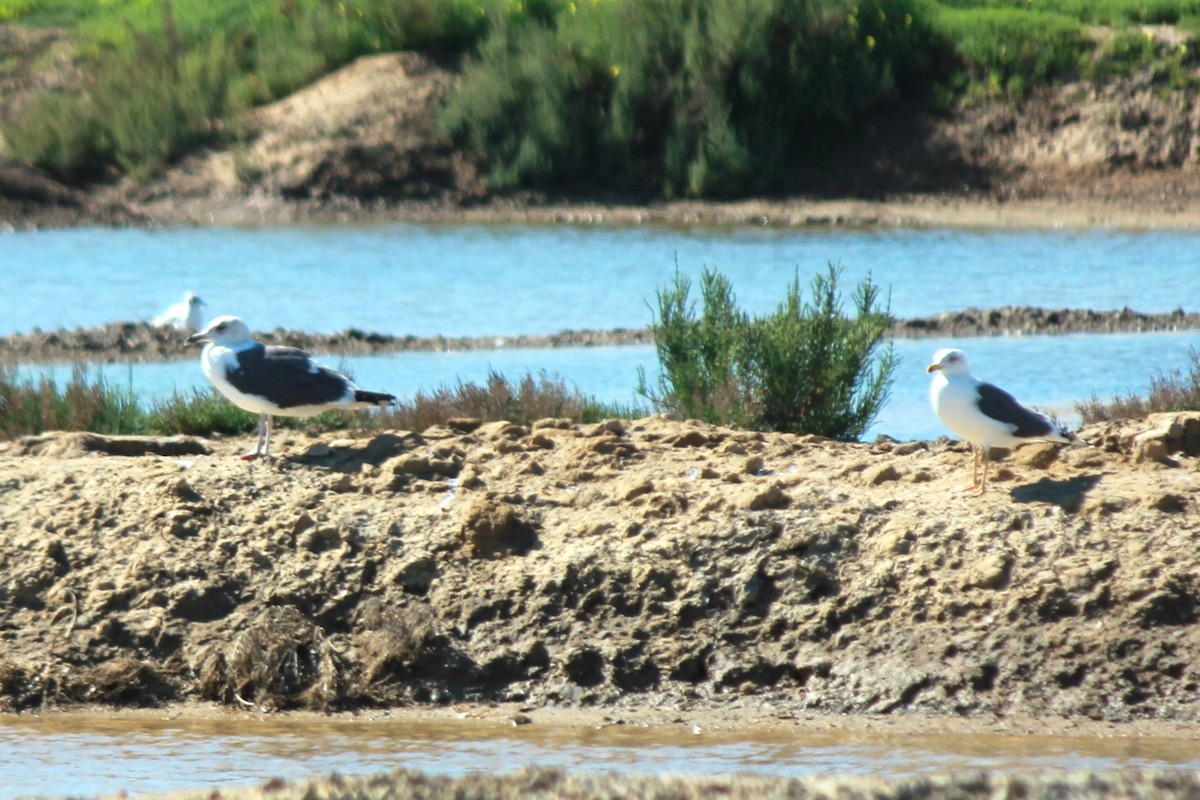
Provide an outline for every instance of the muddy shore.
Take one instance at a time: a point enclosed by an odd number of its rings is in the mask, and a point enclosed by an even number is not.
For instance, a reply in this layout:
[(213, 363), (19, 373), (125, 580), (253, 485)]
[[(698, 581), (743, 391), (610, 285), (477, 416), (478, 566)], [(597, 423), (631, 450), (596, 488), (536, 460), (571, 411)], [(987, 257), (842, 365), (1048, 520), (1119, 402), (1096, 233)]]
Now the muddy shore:
[(1200, 467), (1200, 415), (1180, 415), (1084, 429), (1094, 447), (1025, 446), (993, 469), (994, 491), (978, 499), (955, 492), (970, 470), (967, 449), (949, 441), (860, 444), (725, 429), (655, 417), (582, 426), (549, 419), (530, 427), (495, 422), (331, 440), (293, 432), (280, 436), (277, 460), (250, 465), (233, 457), (247, 441), (107, 438), (88, 434), (47, 434), (0, 446), (0, 555), (5, 648), (0, 658), (0, 704), (15, 710), (84, 702), (139, 706), (206, 700), (245, 709), (341, 709), (485, 702), (605, 708), (618, 715), (656, 709), (768, 707), (775, 713), (1047, 717), (1115, 722), (1194, 721), (1200, 713), (1200, 526), (1195, 497)]
[[(1080, 309), (1049, 309), (1007, 306), (995, 309), (971, 309), (897, 321), (890, 332), (897, 338), (1000, 336), (1079, 333), (1130, 333), (1200, 329), (1200, 313), (1180, 309), (1167, 313), (1149, 314), (1127, 309), (1103, 311)], [(144, 322), (120, 322), (93, 328), (23, 333), (0, 337), (0, 363), (131, 362), (154, 362), (194, 358), (197, 350), (185, 344), (186, 334), (169, 328), (159, 328)], [(653, 344), (653, 335), (648, 329), (570, 330), (548, 335), (461, 337), (421, 337), (381, 334), (352, 329), (328, 335), (278, 329), (256, 335), (263, 341), (300, 347), (314, 353), (355, 356), (415, 351), (442, 351)]]

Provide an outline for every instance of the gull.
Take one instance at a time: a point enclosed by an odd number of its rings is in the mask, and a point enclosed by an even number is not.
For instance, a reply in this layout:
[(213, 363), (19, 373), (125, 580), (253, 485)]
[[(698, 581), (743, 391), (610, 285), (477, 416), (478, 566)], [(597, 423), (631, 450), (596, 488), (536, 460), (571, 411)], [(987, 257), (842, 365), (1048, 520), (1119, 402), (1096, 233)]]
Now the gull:
[(330, 409), (384, 407), (394, 405), (395, 397), (390, 394), (362, 390), (346, 375), (315, 362), (310, 354), (297, 348), (263, 344), (253, 339), (245, 322), (237, 316), (216, 317), (206, 328), (186, 339), (189, 344), (206, 342), (201, 358), (202, 369), (217, 390), (237, 406), (259, 414), (258, 441), (255, 451), (241, 457), (248, 459), (267, 456), (273, 415), (302, 417), (314, 415)]
[[(941, 422), (954, 433), (971, 444), (974, 452), (972, 485), (961, 487), (975, 494), (986, 492), (991, 447), (1011, 448), (1032, 441), (1067, 443), (1078, 441), (1076, 436), (1044, 415), (1020, 405), (1006, 390), (973, 377), (965, 355), (960, 349), (941, 349), (934, 354), (933, 361), (926, 369), (927, 373), (937, 373), (931, 382), (930, 395), (933, 407)], [(978, 478), (981, 455), (984, 465), (982, 481)]]
[(185, 293), (181, 301), (169, 307), (151, 322), (155, 327), (171, 327), (177, 330), (199, 331), (204, 325), (204, 315), (201, 307), (208, 305), (195, 293), (190, 291)]

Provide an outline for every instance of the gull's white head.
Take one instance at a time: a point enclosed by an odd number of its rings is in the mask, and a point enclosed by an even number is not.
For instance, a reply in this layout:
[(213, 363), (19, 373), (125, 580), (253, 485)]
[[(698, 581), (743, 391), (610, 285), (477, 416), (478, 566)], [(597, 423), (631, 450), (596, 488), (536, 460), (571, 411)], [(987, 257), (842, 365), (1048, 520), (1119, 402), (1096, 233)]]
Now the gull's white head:
[(936, 352), (933, 357), (933, 361), (926, 369), (928, 374), (939, 370), (944, 376), (965, 375), (971, 374), (966, 356), (961, 350), (953, 348), (946, 348)]
[(184, 301), (189, 308), (193, 308), (197, 306), (207, 306), (207, 303), (205, 303), (196, 292), (187, 292), (184, 296)]
[(224, 345), (233, 347), (251, 341), (250, 330), (244, 321), (236, 316), (224, 315), (213, 319), (205, 329), (194, 334), (186, 340), (190, 344), (205, 342)]

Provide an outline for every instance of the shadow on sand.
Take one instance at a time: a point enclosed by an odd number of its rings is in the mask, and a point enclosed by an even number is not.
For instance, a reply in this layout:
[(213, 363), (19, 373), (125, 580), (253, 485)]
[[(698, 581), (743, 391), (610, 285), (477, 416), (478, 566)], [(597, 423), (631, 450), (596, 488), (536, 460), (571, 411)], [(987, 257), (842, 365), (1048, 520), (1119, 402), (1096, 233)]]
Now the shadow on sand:
[(1084, 496), (1100, 482), (1101, 474), (1083, 475), (1064, 480), (1056, 480), (1043, 477), (1035, 483), (1016, 487), (1010, 492), (1014, 501), (1025, 503), (1045, 503), (1057, 505), (1068, 511), (1075, 511), (1081, 506)]

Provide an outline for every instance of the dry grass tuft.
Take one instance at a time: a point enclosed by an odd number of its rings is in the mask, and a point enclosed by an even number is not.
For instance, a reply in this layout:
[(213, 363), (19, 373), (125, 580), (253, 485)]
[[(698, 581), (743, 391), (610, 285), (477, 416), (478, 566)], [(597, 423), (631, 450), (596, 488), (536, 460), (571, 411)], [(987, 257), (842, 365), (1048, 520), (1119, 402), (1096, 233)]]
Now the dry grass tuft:
[(1148, 398), (1131, 394), (1115, 397), (1106, 403), (1094, 394), (1089, 401), (1077, 403), (1076, 407), (1082, 418), (1083, 424), (1145, 417), (1152, 413), (1200, 410), (1200, 351), (1192, 349), (1190, 356), (1191, 364), (1185, 370), (1181, 369), (1152, 378)]

